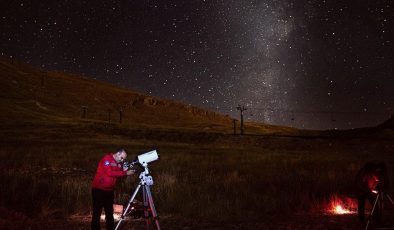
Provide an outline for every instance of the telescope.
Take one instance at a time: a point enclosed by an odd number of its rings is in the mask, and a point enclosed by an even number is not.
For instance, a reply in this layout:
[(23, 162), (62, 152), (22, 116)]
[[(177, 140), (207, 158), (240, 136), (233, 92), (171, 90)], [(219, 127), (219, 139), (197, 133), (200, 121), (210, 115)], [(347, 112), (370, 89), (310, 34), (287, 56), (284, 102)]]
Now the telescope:
[(137, 156), (136, 159), (129, 163), (130, 162), (125, 162), (124, 165), (124, 167), (130, 168), (134, 166), (136, 164), (138, 164), (144, 167), (147, 167), (148, 163), (154, 162), (155, 161), (159, 159), (159, 156), (156, 150), (152, 150), (152, 151), (147, 152)]
[(138, 163), (144, 166), (148, 164), (159, 159), (159, 158), (158, 154), (156, 150), (152, 150), (152, 151), (147, 152), (143, 154), (137, 156), (136, 163)]
[[(136, 209), (134, 203), (135, 198), (140, 189), (142, 189), (143, 203), (144, 206), (142, 210), (144, 214), (145, 220), (146, 218), (147, 229), (151, 229), (149, 227), (152, 221), (156, 227), (156, 230), (160, 230), (160, 227), (156, 210), (150, 188), (153, 184), (153, 177), (149, 174), (148, 164), (155, 161), (159, 159), (158, 153), (155, 149), (151, 151), (147, 152), (137, 156), (135, 160), (130, 163), (125, 162), (123, 166), (128, 168), (132, 167), (136, 164), (142, 167), (139, 177), (140, 181), (137, 187), (134, 191), (126, 207), (123, 211), (122, 215), (116, 226), (115, 230), (119, 229), (126, 215), (129, 215), (133, 213), (136, 215), (140, 212), (136, 212)], [(152, 220), (148, 219), (152, 216)]]

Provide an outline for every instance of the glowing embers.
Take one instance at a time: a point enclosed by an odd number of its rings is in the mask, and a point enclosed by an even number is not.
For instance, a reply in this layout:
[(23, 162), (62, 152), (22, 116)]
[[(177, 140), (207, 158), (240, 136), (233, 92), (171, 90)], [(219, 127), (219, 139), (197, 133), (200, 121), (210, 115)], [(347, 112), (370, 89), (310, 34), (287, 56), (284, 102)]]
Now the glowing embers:
[[(146, 211), (150, 212), (150, 209), (143, 206), (143, 203), (137, 200), (134, 200), (130, 207), (128, 212), (125, 214), (125, 218), (129, 218), (136, 219), (142, 218), (144, 215), (144, 211)], [(114, 204), (113, 207), (114, 212), (113, 214), (115, 222), (119, 221), (124, 211), (124, 206), (119, 204)], [(100, 217), (100, 218), (103, 222), (105, 219), (105, 213), (103, 212)]]
[(340, 205), (338, 205), (340, 204), (336, 205), (333, 211), (334, 214), (348, 214), (353, 213), (349, 210), (345, 209)]
[(326, 207), (326, 211), (328, 214), (337, 215), (352, 214), (356, 213), (357, 209), (357, 201), (354, 199), (348, 197), (342, 196), (335, 195), (331, 196), (330, 201), (327, 208)]
[[(113, 206), (114, 211), (113, 216), (116, 223), (117, 220), (118, 222), (121, 217), (123, 210), (123, 205), (115, 204)], [(100, 217), (100, 218), (103, 222), (105, 220), (105, 216), (104, 212), (103, 212)]]

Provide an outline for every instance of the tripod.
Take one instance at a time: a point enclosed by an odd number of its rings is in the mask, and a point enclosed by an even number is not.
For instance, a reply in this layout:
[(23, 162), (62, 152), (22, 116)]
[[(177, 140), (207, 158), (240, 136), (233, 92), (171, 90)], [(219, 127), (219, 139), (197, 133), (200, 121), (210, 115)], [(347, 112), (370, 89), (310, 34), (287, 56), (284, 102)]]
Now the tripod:
[(391, 197), (387, 194), (386, 194), (382, 191), (377, 191), (377, 195), (375, 200), (373, 206), (372, 210), (368, 218), (368, 220), (365, 229), (366, 230), (368, 229), (371, 219), (373, 216), (373, 215), (377, 208), (383, 209), (384, 199), (386, 197), (394, 207), (394, 202)]
[(129, 211), (136, 196), (140, 189), (142, 188), (143, 196), (144, 212), (144, 216), (146, 220), (146, 225), (147, 229), (150, 229), (151, 222), (149, 218), (151, 215), (157, 230), (160, 230), (160, 226), (159, 224), (158, 217), (154, 204), (153, 199), (150, 188), (153, 184), (153, 180), (152, 176), (149, 175), (149, 171), (146, 162), (144, 165), (143, 163), (144, 171), (140, 173), (139, 177), (140, 181), (137, 187), (133, 193), (129, 201), (127, 206), (124, 210), (120, 219), (116, 226), (115, 230), (118, 230), (122, 222)]

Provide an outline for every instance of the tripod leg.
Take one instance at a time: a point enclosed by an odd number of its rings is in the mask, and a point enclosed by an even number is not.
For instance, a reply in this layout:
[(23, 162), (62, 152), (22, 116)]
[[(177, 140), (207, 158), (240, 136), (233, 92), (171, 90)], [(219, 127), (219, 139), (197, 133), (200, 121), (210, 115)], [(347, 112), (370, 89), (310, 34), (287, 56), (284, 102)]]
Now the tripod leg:
[(370, 222), (371, 218), (373, 215), (379, 199), (380, 194), (378, 194), (376, 198), (371, 212), (366, 225), (365, 230), (367, 230)]
[(144, 215), (146, 223), (146, 230), (149, 230), (150, 228), (149, 209), (148, 211), (149, 206), (147, 194), (146, 189), (147, 185), (144, 185), (143, 188), (143, 199), (144, 211)]
[(387, 194), (386, 195), (387, 197), (392, 204), (393, 206), (394, 204), (394, 202), (391, 197)]
[(151, 187), (147, 186), (145, 188), (146, 191), (149, 204), (149, 206), (152, 212), (152, 216), (155, 223), (156, 227), (157, 230), (160, 230), (160, 226), (159, 224), (158, 217), (154, 204), (153, 198), (151, 193), (150, 188)]
[(131, 205), (135, 198), (138, 192), (141, 187), (141, 184), (139, 184), (135, 190), (131, 198), (130, 199), (126, 208), (123, 212), (122, 215), (115, 228), (115, 230), (118, 230), (122, 221), (123, 221), (126, 214), (129, 210), (131, 206)]

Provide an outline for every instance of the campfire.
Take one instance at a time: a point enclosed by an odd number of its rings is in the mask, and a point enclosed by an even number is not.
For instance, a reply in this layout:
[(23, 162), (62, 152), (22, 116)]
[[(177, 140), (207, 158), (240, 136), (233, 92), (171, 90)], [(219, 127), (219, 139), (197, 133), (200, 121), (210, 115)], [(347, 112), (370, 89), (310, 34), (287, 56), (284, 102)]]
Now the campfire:
[(356, 200), (348, 197), (343, 196), (333, 195), (331, 198), (327, 208), (326, 207), (326, 212), (333, 215), (337, 215), (352, 214), (356, 213), (357, 208), (357, 204)]

